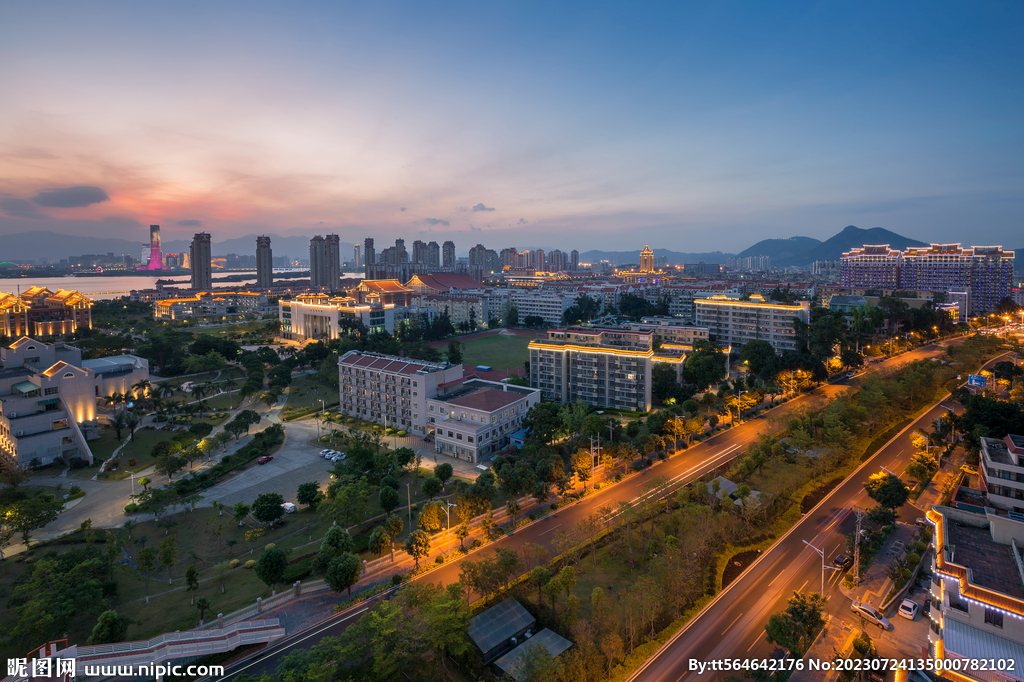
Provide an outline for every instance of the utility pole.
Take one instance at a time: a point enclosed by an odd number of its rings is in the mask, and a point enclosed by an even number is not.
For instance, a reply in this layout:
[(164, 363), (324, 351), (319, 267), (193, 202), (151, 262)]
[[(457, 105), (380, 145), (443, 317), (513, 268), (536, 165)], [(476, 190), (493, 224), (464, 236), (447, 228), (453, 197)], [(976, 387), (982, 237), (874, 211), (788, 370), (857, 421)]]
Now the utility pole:
[(409, 524), (410, 529), (412, 528), (411, 521), (411, 483), (407, 481), (407, 504)]
[(856, 520), (857, 518), (854, 552), (854, 585), (859, 585), (859, 568), (860, 546), (863, 512), (859, 507), (855, 508)]

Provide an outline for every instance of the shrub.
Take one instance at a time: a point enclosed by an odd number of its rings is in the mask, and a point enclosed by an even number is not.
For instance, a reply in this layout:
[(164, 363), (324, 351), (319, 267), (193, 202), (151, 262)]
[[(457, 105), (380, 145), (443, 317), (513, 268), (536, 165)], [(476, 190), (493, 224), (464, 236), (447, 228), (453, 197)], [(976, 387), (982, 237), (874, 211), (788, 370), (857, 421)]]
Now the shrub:
[(398, 585), (402, 582), (404, 578), (404, 574), (396, 574), (392, 576), (391, 581), (392, 585)]
[(256, 564), (256, 560), (247, 560), (243, 566), (247, 569), (253, 569)]
[(138, 504), (131, 502), (124, 507), (125, 514), (133, 514), (138, 512), (139, 508)]
[(908, 554), (907, 559), (908, 566), (915, 567), (920, 562), (921, 558), (918, 554), (912, 552)]
[(528, 516), (529, 520), (532, 521), (536, 520), (537, 516), (535, 512), (531, 512)]
[(480, 538), (475, 538), (471, 546), (474, 549), (479, 547), (483, 544)]
[(292, 564), (288, 565), (283, 575), (282, 582), (288, 584), (292, 584), (296, 581), (305, 579), (311, 575), (313, 558), (307, 558)]
[(397, 432), (397, 436), (400, 437), (405, 437), (407, 434), (408, 433), (404, 430), (400, 430)]
[(270, 550), (276, 548), (276, 543), (268, 543), (264, 548), (264, 550)]
[(232, 559), (229, 563), (229, 568), (233, 569), (238, 567), (241, 563), (239, 559)]
[(557, 502), (550, 504), (550, 509), (553, 511), (557, 510), (559, 508), (559, 504)]
[(443, 564), (444, 562), (444, 555), (438, 555), (435, 559), (435, 563), (439, 564)]

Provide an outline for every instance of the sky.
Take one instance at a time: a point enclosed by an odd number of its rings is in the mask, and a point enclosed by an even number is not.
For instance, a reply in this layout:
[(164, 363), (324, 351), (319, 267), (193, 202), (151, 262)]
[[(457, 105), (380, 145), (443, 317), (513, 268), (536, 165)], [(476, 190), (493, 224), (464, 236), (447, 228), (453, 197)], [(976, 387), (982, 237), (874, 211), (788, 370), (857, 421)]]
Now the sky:
[(161, 224), (165, 242), (208, 230), (216, 241), (252, 234), (308, 235), (338, 232), (343, 241), (454, 240), (462, 253), (472, 245), (620, 250), (650, 246), (688, 252), (737, 252), (763, 238), (802, 235), (825, 239), (847, 226), (883, 227), (920, 240), (1024, 247), (1024, 87), (1024, 4), (1017, 2), (675, 2), (671, 3), (451, 2), (62, 2), (30, 3), (0, 0), (0, 252), (2, 235), (41, 230), (148, 241), (148, 224)]

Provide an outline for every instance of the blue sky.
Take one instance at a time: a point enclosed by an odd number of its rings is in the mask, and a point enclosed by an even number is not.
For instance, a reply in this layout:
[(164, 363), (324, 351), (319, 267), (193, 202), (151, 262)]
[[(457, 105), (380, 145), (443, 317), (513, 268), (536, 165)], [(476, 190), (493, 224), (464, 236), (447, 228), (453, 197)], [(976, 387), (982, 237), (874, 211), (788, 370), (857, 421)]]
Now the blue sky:
[[(1022, 246), (1022, 66), (1024, 7), (1018, 3), (420, 3), (131, 3), (51, 4), (0, 2), (0, 208), (0, 234), (42, 229), (146, 240), (145, 224), (164, 224), (165, 240), (187, 236), (200, 224), (218, 240), (258, 232), (289, 234), (340, 233), (344, 239), (455, 239), (460, 246), (632, 249), (644, 244), (681, 251), (739, 251), (761, 238), (806, 235), (825, 239), (847, 225), (881, 226), (917, 239)], [(47, 191), (83, 187), (102, 191), (69, 193), (101, 200), (40, 201)]]

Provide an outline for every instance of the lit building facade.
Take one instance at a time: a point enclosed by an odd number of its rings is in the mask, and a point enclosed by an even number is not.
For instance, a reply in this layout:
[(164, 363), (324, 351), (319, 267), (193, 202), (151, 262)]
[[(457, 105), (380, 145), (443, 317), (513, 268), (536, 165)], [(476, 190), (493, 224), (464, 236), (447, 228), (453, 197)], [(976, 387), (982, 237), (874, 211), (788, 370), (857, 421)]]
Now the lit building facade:
[(358, 351), (348, 351), (339, 360), (339, 376), (340, 412), (359, 419), (421, 435), (427, 434), (427, 400), (435, 397), (446, 387), (463, 381), (463, 365), (451, 365)]
[(0, 292), (0, 335), (12, 337), (29, 336), (42, 337), (74, 333), (78, 329), (91, 329), (91, 309), (93, 301), (77, 291), (60, 289), (54, 293), (45, 287), (31, 286), (19, 295)]
[(1000, 439), (980, 437), (981, 451), (981, 461), (979, 482), (992, 506), (1024, 514), (1024, 436), (1011, 434)]
[(545, 400), (565, 404), (581, 400), (593, 406), (634, 411), (650, 411), (652, 403), (651, 377), (654, 354), (652, 332), (573, 328), (548, 330), (546, 339), (530, 341), (530, 387), (540, 390)]
[(201, 292), (193, 296), (158, 300), (154, 304), (154, 319), (161, 320), (205, 319), (218, 319), (239, 318), (248, 315), (260, 316), (274, 312), (273, 307), (269, 306), (265, 294), (256, 292)]
[(841, 254), (841, 278), (842, 286), (849, 288), (899, 288), (902, 255), (899, 250), (890, 249), (888, 245), (866, 245)]
[(653, 252), (649, 246), (645, 246), (643, 250), (640, 253), (640, 272), (646, 274), (655, 272), (654, 257)]
[(723, 297), (695, 300), (696, 324), (707, 328), (718, 344), (739, 347), (752, 340), (761, 340), (769, 342), (777, 352), (797, 350), (794, 320), (809, 321), (810, 302), (806, 301), (793, 305), (766, 302), (760, 295), (754, 294), (746, 301)]
[(522, 428), (522, 422), (529, 410), (541, 400), (540, 391), (535, 389), (468, 378), (462, 384), (435, 398), (427, 399), (427, 431), (434, 435), (435, 451), (475, 463), (499, 451), (509, 443), (509, 435)]
[(396, 310), (394, 304), (383, 304), (371, 296), (366, 302), (361, 304), (351, 297), (331, 297), (326, 294), (300, 294), (295, 299), (278, 301), (278, 312), (281, 325), (280, 338), (300, 342), (311, 339), (322, 340), (337, 339), (343, 332), (344, 320), (358, 320), (371, 332), (383, 331), (393, 334), (396, 321)]

